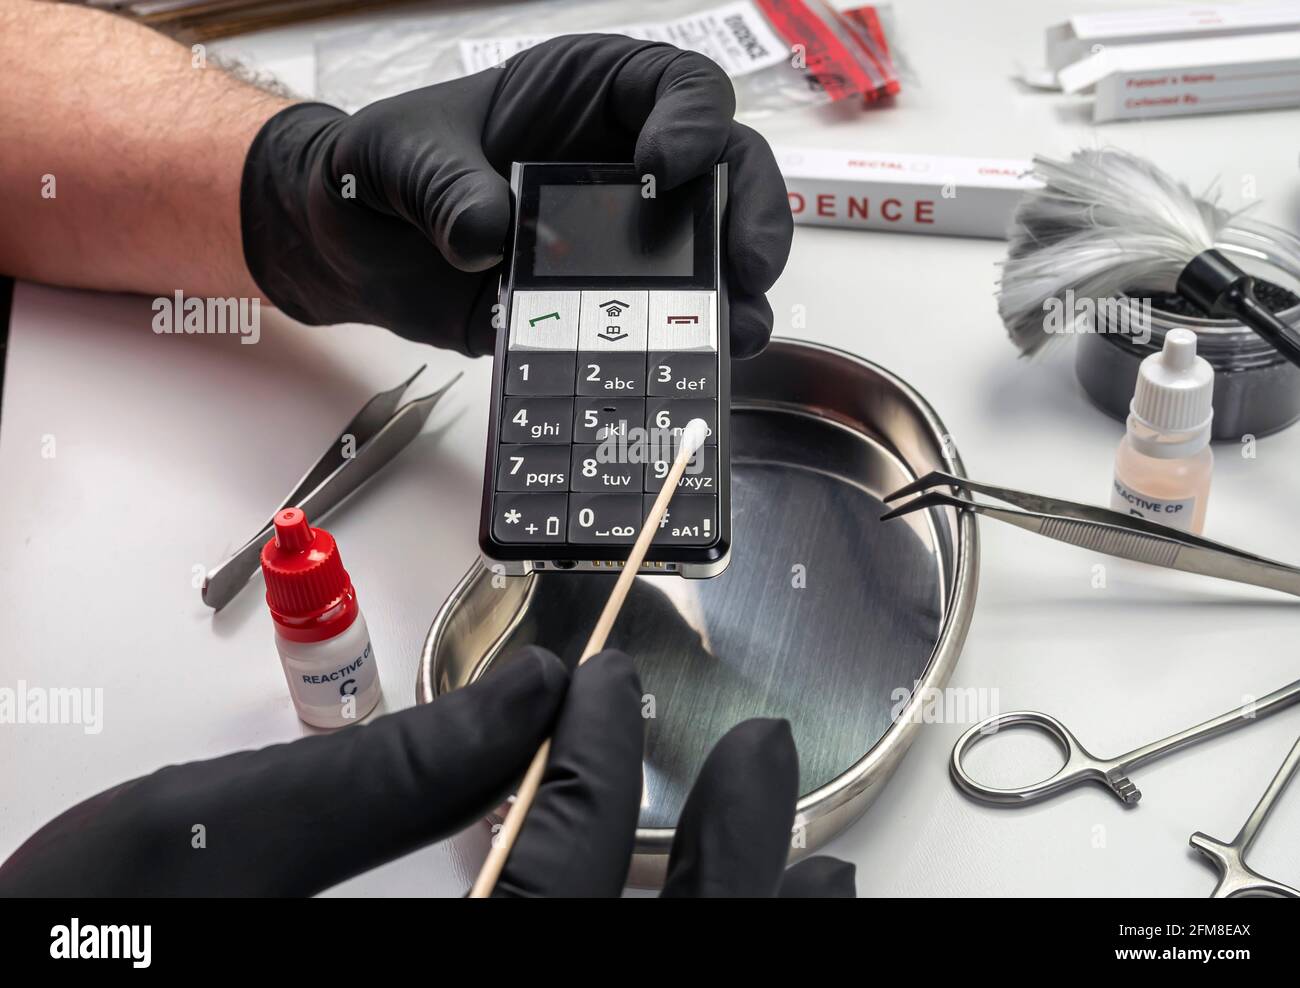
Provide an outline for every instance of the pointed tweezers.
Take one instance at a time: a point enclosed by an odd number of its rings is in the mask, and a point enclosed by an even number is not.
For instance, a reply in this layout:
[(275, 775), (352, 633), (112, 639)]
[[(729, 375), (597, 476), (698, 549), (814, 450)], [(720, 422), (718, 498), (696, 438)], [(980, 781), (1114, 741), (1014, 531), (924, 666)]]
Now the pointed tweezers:
[[(271, 516), (287, 506), (301, 507), (313, 522), (322, 519), (398, 453), (420, 432), (433, 407), (462, 375), (458, 374), (434, 392), (397, 406), (406, 390), (426, 367), (422, 366), (396, 387), (375, 395), (358, 411)], [(273, 523), (269, 521), (243, 546), (207, 574), (202, 589), (203, 602), (215, 609), (221, 609), (234, 598), (259, 568), (261, 549), (272, 534)]]
[[(1114, 510), (979, 483), (941, 471), (933, 471), (884, 497), (887, 503), (912, 494), (921, 495), (882, 516), (883, 521), (922, 509), (945, 506), (976, 512), (1052, 539), (1093, 551), (1163, 567), (1272, 589), (1300, 597), (1300, 569), (1180, 530)], [(928, 489), (937, 485), (986, 495), (1025, 510), (1014, 510)]]

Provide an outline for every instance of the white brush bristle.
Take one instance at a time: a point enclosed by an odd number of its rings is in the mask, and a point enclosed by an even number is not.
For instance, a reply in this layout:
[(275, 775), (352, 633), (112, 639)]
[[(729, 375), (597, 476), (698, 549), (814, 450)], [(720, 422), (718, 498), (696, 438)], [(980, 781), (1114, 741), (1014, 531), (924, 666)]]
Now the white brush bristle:
[(1044, 327), (1045, 303), (1072, 290), (1077, 299), (1107, 299), (1134, 289), (1174, 292), (1179, 275), (1192, 258), (1211, 247), (1229, 215), (1212, 201), (1196, 198), (1185, 185), (1141, 158), (1116, 148), (1076, 151), (1067, 163), (1036, 156), (1034, 173), (1046, 186), (1026, 194), (1015, 212), (1009, 237), (1010, 245), (999, 285), (999, 310), (1011, 338), (1024, 354), (1034, 353), (1054, 338)]
[(705, 444), (709, 433), (708, 426), (704, 419), (696, 418), (689, 421), (682, 431), (681, 450), (691, 455)]

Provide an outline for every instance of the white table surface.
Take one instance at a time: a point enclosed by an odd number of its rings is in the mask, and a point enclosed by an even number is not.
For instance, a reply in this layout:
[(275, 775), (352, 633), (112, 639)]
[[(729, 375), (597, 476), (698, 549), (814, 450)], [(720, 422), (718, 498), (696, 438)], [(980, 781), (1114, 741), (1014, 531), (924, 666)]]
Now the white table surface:
[[(387, 710), (411, 705), (418, 649), (434, 612), (474, 557), (490, 365), (407, 342), (373, 327), (306, 328), (267, 313), (259, 346), (224, 337), (155, 336), (148, 299), (17, 285), (0, 432), (0, 643), (0, 685), (103, 687), (104, 730), (91, 736), (76, 726), (0, 725), (0, 857), (71, 802), (160, 765), (294, 738), (305, 732), (290, 705), (259, 592), (251, 589), (216, 617), (201, 603), (193, 575), (240, 544), (365, 398), (428, 361), (428, 382), (467, 372), (417, 441), (331, 520), (373, 633)], [(1296, 678), (1300, 611), (1280, 595), (1120, 563), (985, 522), (978, 609), (952, 686), (996, 690), (1000, 708), (1036, 707), (1057, 714), (1098, 754), (1112, 754), (1196, 722)], [(1085, 401), (1065, 350), (1042, 362), (1019, 362), (997, 319), (992, 293), (999, 242), (803, 228), (772, 299), (779, 330), (853, 350), (900, 374), (934, 403), (976, 478), (1086, 501), (1105, 501), (1119, 426)], [(1300, 731), (1300, 710), (1291, 712), (1152, 764), (1135, 773), (1145, 799), (1131, 811), (1095, 787), (1012, 812), (975, 804), (960, 796), (947, 777), (947, 755), (963, 724), (929, 724), (868, 814), (826, 849), (857, 863), (861, 895), (1207, 895), (1215, 878), (1186, 845), (1193, 830), (1231, 838)], [(1295, 226), (1300, 216), (1299, 111), (1094, 125), (1075, 99), (1025, 90), (1011, 79), (1017, 62), (1040, 62), (1043, 29), (1073, 11), (1125, 5), (1062, 0), (979, 3), (908, 0), (897, 5), (901, 43), (919, 78), (891, 109), (845, 116), (801, 112), (760, 124), (773, 141), (814, 146), (1013, 157), (1111, 143), (1142, 153), (1200, 186), (1218, 175), (1231, 205), (1250, 181), (1264, 200), (1254, 215)], [(1255, 460), (1220, 445), (1206, 534), (1279, 558), (1300, 560), (1295, 508), (1300, 487), (1300, 428), (1259, 441)], [(487, 840), (481, 826), (340, 886), (334, 893), (376, 895), (462, 894), (481, 859)], [(301, 93), (312, 85), (312, 26), (231, 41), (223, 46), (283, 75)], [(1259, 871), (1295, 885), (1300, 876), (1300, 788), (1284, 797), (1249, 857)], [(1019, 781), (1051, 764), (1048, 744), (1004, 740), (1024, 757)], [(807, 329), (789, 330), (792, 307), (806, 306)], [(1093, 588), (1095, 564), (1107, 564), (1107, 587)], [(57, 455), (41, 455), (50, 435)]]

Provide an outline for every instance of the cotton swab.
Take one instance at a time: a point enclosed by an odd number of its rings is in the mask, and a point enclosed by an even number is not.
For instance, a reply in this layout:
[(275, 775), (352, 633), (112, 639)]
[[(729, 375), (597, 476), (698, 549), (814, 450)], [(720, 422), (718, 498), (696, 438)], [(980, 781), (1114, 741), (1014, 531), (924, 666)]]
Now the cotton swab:
[[(579, 660), (579, 666), (602, 650), (685, 469), (693, 455), (705, 443), (710, 430), (703, 419), (691, 419), (682, 431), (679, 451), (622, 569)], [(541, 783), (549, 756), (551, 744), (548, 738), (539, 748), (528, 768), (496, 839), (469, 894), (469, 898), (484, 898), (490, 895), (498, 880)]]

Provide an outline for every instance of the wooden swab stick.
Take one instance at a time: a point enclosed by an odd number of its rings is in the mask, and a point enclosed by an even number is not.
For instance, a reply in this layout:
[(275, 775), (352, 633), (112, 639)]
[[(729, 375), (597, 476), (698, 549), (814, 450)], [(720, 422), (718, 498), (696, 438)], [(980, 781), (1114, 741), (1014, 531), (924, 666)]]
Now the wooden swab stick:
[[(705, 421), (697, 418), (690, 421), (682, 431), (680, 449), (636, 540), (578, 663), (580, 665), (602, 650), (684, 471), (694, 452), (703, 445), (710, 431)], [(469, 898), (484, 898), (490, 895), (498, 880), (541, 783), (552, 743), (547, 739), (540, 747), (529, 766), (500, 831), (469, 894)]]

